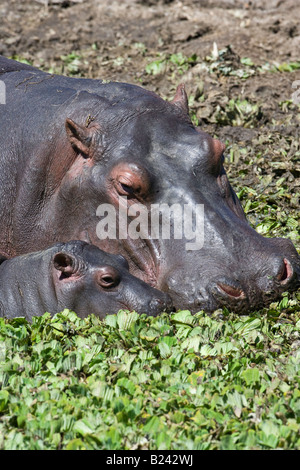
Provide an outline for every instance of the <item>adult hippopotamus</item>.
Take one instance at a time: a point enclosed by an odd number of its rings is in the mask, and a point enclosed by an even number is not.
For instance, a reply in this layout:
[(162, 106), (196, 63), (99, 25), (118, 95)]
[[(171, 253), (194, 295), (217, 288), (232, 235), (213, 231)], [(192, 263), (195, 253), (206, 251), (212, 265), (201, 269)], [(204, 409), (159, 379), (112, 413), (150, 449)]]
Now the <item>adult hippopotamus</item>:
[[(135, 85), (53, 75), (2, 57), (0, 61), (0, 78), (6, 87), (6, 105), (0, 105), (1, 116), (0, 123), (0, 254), (11, 256), (45, 248), (54, 242), (75, 239), (86, 240), (111, 253), (120, 253), (127, 259), (132, 273), (154, 287), (169, 293), (176, 308), (187, 308), (194, 312), (202, 309), (211, 310), (224, 305), (238, 312), (259, 308), (277, 297), (284, 291), (297, 289), (299, 285), (300, 257), (290, 240), (264, 238), (248, 225), (241, 206), (227, 178), (223, 165), (224, 145), (192, 125), (188, 114), (187, 97), (183, 86), (179, 86), (172, 102), (167, 102), (155, 94)], [(138, 229), (124, 232), (138, 217), (134, 210), (138, 204), (150, 214), (158, 208), (188, 209), (189, 221), (173, 218), (169, 225), (170, 235), (160, 235), (157, 230), (140, 230), (142, 236), (136, 236)], [(105, 238), (100, 218), (109, 213), (109, 207), (115, 208), (118, 225), (109, 227)], [(158, 209), (157, 223), (163, 231), (167, 220)]]
[(160, 292), (129, 273), (127, 261), (122, 256), (109, 254), (92, 245), (82, 241), (75, 240), (65, 243), (58, 243), (45, 250), (15, 257), (2, 262), (0, 266), (0, 315), (9, 318), (22, 316), (31, 321), (32, 317), (41, 315), (47, 312), (54, 314), (66, 308), (74, 310), (82, 319), (92, 313), (102, 318), (107, 314), (117, 313), (121, 309), (134, 310), (139, 313), (146, 313), (150, 315), (156, 315), (163, 311), (168, 311), (172, 310), (172, 304), (167, 294)]

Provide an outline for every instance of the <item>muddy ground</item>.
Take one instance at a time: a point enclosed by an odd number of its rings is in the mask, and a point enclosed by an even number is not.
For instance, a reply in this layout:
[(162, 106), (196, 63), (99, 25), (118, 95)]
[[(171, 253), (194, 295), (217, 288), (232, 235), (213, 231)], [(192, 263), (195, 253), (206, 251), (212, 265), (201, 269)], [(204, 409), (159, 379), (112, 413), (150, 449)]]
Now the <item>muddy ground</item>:
[(57, 73), (129, 82), (153, 90), (166, 99), (172, 98), (177, 84), (184, 81), (190, 102), (190, 112), (193, 122), (226, 142), (226, 168), (233, 186), (238, 192), (251, 223), (262, 233), (268, 236), (290, 236), (299, 248), (299, 187), (300, 183), (299, 142), (300, 109), (297, 103), (297, 84), (293, 84), (300, 76), (300, 3), (296, 0), (182, 0), (125, 0), (121, 1), (105, 0), (38, 0), (0, 0), (0, 54), (29, 62), (37, 67)]

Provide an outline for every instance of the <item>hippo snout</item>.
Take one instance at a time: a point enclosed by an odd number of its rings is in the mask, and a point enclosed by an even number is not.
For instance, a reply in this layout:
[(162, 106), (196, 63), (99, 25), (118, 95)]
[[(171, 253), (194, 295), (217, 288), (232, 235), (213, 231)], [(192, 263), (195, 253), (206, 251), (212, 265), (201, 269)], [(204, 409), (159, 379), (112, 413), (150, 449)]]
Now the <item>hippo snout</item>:
[(296, 288), (300, 286), (300, 257), (292, 242), (289, 240), (281, 238), (274, 238), (269, 240), (273, 250), (270, 260), (270, 263), (273, 267), (273, 273), (275, 280), (279, 282), (281, 285)]
[(295, 263), (294, 263), (289, 259), (285, 257), (283, 259), (281, 258), (275, 260), (273, 265), (274, 269), (273, 268), (274, 273), (273, 275), (274, 281), (283, 286), (287, 285), (293, 281), (297, 275), (297, 267)]
[(215, 282), (210, 291), (212, 296), (219, 302), (237, 312), (245, 312), (251, 308), (259, 309), (269, 302), (278, 299), (282, 293), (291, 288), (293, 289), (299, 287), (300, 283), (300, 266), (299, 262), (283, 257), (276, 257), (264, 266), (261, 267), (257, 272), (238, 282), (229, 278), (222, 278)]
[[(296, 290), (300, 285), (300, 258), (293, 246), (285, 241), (279, 240), (271, 244), (269, 252), (261, 250), (255, 257), (255, 254), (242, 264), (240, 259), (230, 266), (216, 266), (210, 272), (210, 268), (207, 264), (201, 269), (190, 272), (183, 270), (176, 270), (169, 273), (160, 288), (170, 294), (176, 308), (181, 308), (182, 304), (194, 313), (203, 309), (207, 311), (213, 311), (224, 306), (237, 313), (244, 313), (261, 308), (265, 305), (280, 298), (282, 292)], [(219, 271), (218, 275), (212, 275), (212, 271)], [(280, 253), (279, 246), (282, 248)]]

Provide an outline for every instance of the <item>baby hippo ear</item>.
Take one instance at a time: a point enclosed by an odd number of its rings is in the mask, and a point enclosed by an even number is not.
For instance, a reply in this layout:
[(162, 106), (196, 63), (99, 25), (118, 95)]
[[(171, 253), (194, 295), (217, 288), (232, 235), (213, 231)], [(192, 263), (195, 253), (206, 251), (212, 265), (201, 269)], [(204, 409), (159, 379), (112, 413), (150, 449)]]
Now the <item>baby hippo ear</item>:
[(53, 263), (55, 268), (60, 271), (64, 274), (64, 277), (69, 277), (75, 273), (78, 272), (79, 267), (77, 258), (73, 255), (62, 252), (58, 252), (60, 253), (56, 253), (53, 259)]
[(88, 128), (76, 123), (71, 119), (67, 118), (65, 122), (65, 126), (67, 135), (72, 146), (76, 151), (83, 154), (88, 157), (90, 157), (92, 138), (95, 128)]

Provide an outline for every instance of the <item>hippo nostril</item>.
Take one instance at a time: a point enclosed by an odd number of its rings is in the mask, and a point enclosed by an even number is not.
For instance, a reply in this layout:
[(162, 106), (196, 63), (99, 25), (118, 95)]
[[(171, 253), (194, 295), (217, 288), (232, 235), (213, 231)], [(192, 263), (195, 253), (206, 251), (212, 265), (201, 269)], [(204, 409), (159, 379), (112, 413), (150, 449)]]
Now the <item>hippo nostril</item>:
[(245, 294), (243, 290), (240, 288), (234, 287), (230, 285), (226, 284), (222, 282), (218, 282), (220, 283), (217, 283), (218, 288), (224, 293), (233, 298), (242, 299), (240, 298), (245, 298)]
[(290, 280), (293, 275), (293, 269), (290, 262), (285, 258), (284, 257), (283, 263), (279, 272), (277, 276), (276, 277), (279, 282), (283, 285), (285, 285)]

